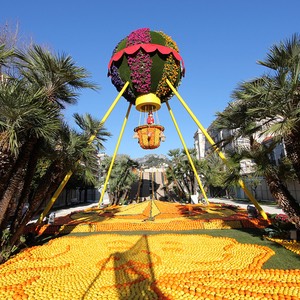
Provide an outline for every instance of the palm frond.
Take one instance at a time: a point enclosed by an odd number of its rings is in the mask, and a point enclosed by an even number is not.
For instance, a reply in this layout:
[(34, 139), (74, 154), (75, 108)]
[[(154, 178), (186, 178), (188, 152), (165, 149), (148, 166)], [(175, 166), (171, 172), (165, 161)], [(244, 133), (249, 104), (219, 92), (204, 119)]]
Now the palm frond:
[(72, 104), (76, 103), (79, 95), (78, 92), (80, 89), (87, 88), (94, 90), (98, 90), (99, 89), (97, 85), (87, 80), (90, 75), (83, 67), (77, 67), (71, 57), (64, 54), (54, 54), (38, 45), (34, 45), (25, 52), (19, 50), (15, 53), (18, 59), (17, 64), (22, 76), (27, 79), (32, 86), (43, 88), (48, 100), (55, 103), (61, 108), (65, 108), (64, 103)]

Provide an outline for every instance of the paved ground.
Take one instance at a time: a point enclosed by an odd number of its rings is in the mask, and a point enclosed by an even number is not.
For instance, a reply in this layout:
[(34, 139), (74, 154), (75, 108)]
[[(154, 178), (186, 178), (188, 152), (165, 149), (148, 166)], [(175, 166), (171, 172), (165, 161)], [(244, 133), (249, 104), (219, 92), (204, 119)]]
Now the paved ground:
[[(81, 211), (90, 207), (97, 207), (98, 202), (90, 202), (88, 203), (82, 203), (82, 204), (70, 207), (58, 209), (54, 209), (50, 212), (54, 212), (55, 213), (55, 217), (58, 217), (65, 216), (75, 211)], [(28, 223), (36, 222), (38, 218), (39, 217), (35, 217)]]
[[(216, 202), (230, 204), (239, 206), (246, 209), (248, 205), (253, 205), (252, 203), (248, 202), (248, 203), (245, 201), (233, 200), (221, 198), (208, 198), (209, 202)], [(266, 213), (275, 214), (284, 214), (284, 213), (277, 205), (259, 204)]]
[[(56, 217), (64, 216), (69, 214), (72, 212), (76, 211), (80, 211), (90, 207), (97, 207), (98, 202), (90, 202), (85, 204), (81, 204), (77, 206), (66, 208), (56, 210), (55, 213)], [(254, 204), (243, 201), (226, 199), (222, 198), (208, 198), (209, 202), (214, 203), (224, 203), (234, 205), (236, 205), (245, 209), (246, 209), (249, 204), (252, 205)], [(267, 213), (274, 214), (282, 214), (284, 213), (278, 206), (274, 205), (261, 204), (262, 209)]]
[(70, 214), (72, 212), (77, 211), (81, 211), (88, 208), (93, 207), (97, 207), (98, 203), (98, 200), (97, 202), (83, 203), (77, 206), (77, 205), (73, 207), (66, 208), (60, 209), (55, 211), (56, 217), (63, 216)]

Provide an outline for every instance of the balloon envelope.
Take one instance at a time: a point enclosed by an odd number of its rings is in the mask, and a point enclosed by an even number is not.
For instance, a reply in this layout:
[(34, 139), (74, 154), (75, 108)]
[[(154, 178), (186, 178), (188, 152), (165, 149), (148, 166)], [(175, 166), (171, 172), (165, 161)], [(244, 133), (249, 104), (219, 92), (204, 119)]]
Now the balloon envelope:
[[(123, 95), (128, 101), (135, 105), (137, 98), (146, 95), (151, 94), (158, 98), (162, 102), (169, 100), (173, 94), (166, 81), (167, 78), (175, 88), (179, 85), (184, 74), (184, 65), (177, 46), (171, 37), (160, 31), (152, 31), (148, 28), (141, 28), (132, 32), (118, 43), (114, 50), (108, 66), (108, 73), (114, 86), (115, 86), (119, 92), (128, 80), (129, 85)], [(152, 108), (159, 109), (158, 106)], [(143, 104), (139, 107), (143, 108)]]

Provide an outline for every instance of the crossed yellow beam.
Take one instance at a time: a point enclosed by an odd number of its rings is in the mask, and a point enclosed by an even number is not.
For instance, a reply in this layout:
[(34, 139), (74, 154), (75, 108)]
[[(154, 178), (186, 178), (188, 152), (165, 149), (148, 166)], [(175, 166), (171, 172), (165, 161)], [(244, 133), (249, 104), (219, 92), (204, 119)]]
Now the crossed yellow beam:
[(122, 126), (118, 139), (117, 144), (115, 148), (111, 162), (107, 173), (106, 176), (103, 188), (101, 192), (100, 198), (98, 204), (98, 208), (102, 204), (104, 195), (106, 190), (111, 173), (114, 162), (116, 157), (121, 140), (126, 126), (131, 108), (132, 104), (130, 103), (125, 117), (123, 122)]
[[(199, 128), (217, 153), (223, 161), (227, 164), (227, 160), (225, 156), (218, 148), (213, 140), (179, 94), (177, 91), (168, 79), (165, 80), (173, 92), (190, 115)], [(121, 141), (131, 108), (131, 104), (130, 104), (127, 111), (118, 140), (103, 188), (100, 197), (98, 204), (100, 206), (103, 200), (104, 195), (109, 179), (114, 161)], [(195, 175), (200, 188), (208, 204), (208, 200), (199, 177), (196, 170), (185, 143), (180, 131), (178, 125), (168, 102), (166, 102), (168, 109), (176, 129), (184, 148)], [(40, 224), (48, 213), (57, 199), (70, 178), (72, 176), (73, 172), (70, 170), (65, 177), (56, 191), (40, 216), (36, 223)], [(264, 219), (268, 219), (267, 215), (247, 188), (242, 180), (238, 180), (241, 187), (250, 200), (255, 206)], [(127, 88), (130, 82), (126, 82), (126, 83), (113, 102), (101, 121), (100, 125), (104, 124), (107, 119), (116, 105)], [(89, 138), (89, 143), (92, 143), (96, 136), (96, 133)]]
[[(65, 177), (52, 197), (42, 213), (38, 219), (36, 223), (41, 224), (44, 218), (48, 213), (57, 199), (73, 173), (71, 170), (65, 175)], [(112, 104), (107, 111), (103, 118), (100, 122), (100, 126), (105, 123), (107, 119), (113, 110), (123, 94), (127, 88), (130, 82), (126, 82), (126, 83), (115, 99)], [(96, 137), (96, 134), (92, 134), (88, 142), (89, 144), (93, 142), (93, 141)]]
[(208, 205), (209, 203), (209, 202), (205, 191), (201, 182), (197, 171), (195, 167), (184, 140), (179, 128), (177, 122), (173, 113), (167, 100), (166, 103), (166, 104), (170, 114), (173, 122), (178, 134), (184, 148), (185, 152), (187, 156), (193, 171), (199, 186), (204, 197), (207, 203)]
[[(225, 156), (218, 148), (213, 140), (205, 129), (187, 105), (174, 87), (168, 79), (165, 80), (173, 92), (187, 111), (204, 135), (209, 142), (222, 160), (223, 160), (223, 162), (227, 164), (227, 160)], [(240, 178), (239, 183), (239, 184), (244, 191), (247, 196), (257, 209), (261, 215), (265, 220), (269, 220), (266, 214), (259, 204), (245, 185), (245, 183)]]

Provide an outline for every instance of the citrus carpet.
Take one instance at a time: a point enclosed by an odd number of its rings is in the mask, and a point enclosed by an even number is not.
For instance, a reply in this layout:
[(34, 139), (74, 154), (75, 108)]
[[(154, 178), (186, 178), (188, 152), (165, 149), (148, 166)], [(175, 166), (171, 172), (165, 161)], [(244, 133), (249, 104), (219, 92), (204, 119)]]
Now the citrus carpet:
[(34, 230), (41, 234), (80, 232), (126, 231), (171, 231), (201, 229), (217, 229), (240, 228), (262, 228), (270, 224), (261, 218), (249, 218), (247, 212), (243, 209), (234, 206), (222, 204), (198, 205), (183, 205), (179, 203), (172, 203), (155, 200), (124, 206), (111, 206), (104, 209), (94, 208), (90, 208), (83, 211), (74, 212), (64, 217), (55, 218), (55, 223), (51, 225), (47, 224), (37, 228), (34, 223), (27, 227), (28, 232)]
[[(68, 216), (56, 219), (56, 223), (52, 226), (56, 228), (57, 237), (52, 239), (47, 244), (26, 249), (0, 266), (0, 299), (92, 299), (123, 299), (279, 299), (300, 299), (300, 269), (281, 270), (263, 268), (264, 263), (276, 253), (268, 247), (251, 243), (241, 243), (232, 238), (221, 236), (217, 237), (206, 234), (184, 234), (187, 228), (223, 227), (235, 224), (263, 227), (267, 222), (260, 219), (248, 219), (245, 211), (222, 205), (205, 206), (197, 205), (192, 206), (156, 201), (150, 201), (122, 207), (112, 207), (102, 210), (96, 208), (74, 213)], [(139, 229), (155, 230), (160, 232), (151, 234), (140, 234)], [(69, 232), (82, 232), (80, 236), (73, 234), (62, 235)], [(163, 229), (174, 230), (167, 233)], [(130, 231), (131, 235), (124, 233)]]

